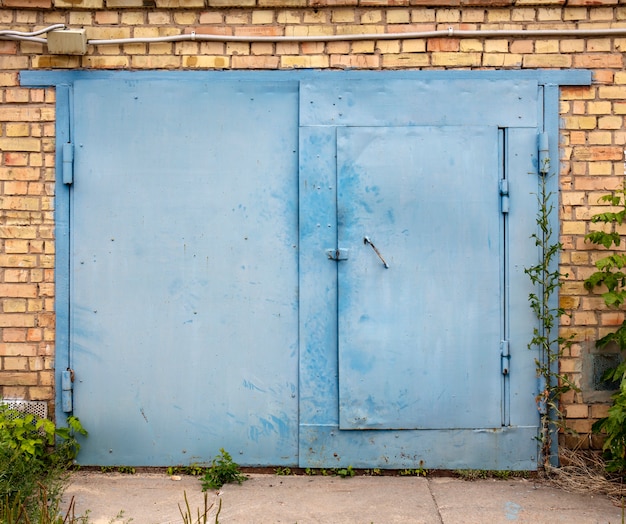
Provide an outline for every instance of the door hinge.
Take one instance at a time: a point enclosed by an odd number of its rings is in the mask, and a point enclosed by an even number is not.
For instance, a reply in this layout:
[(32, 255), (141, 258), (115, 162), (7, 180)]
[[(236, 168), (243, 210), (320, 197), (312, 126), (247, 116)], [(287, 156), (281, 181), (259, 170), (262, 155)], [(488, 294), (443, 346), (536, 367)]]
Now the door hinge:
[(73, 410), (73, 393), (74, 371), (69, 368), (67, 370), (62, 372), (61, 381), (62, 396), (61, 394), (62, 408), (63, 412), (67, 413), (71, 413)]
[(507, 179), (500, 179), (500, 186), (501, 208), (501, 212), (505, 214), (509, 212), (509, 185)]
[(501, 370), (503, 375), (509, 375), (510, 371), (510, 361), (509, 344), (509, 340), (502, 340), (500, 344), (501, 354)]
[(63, 160), (62, 165), (62, 175), (63, 183), (70, 186), (73, 182), (73, 171), (74, 151), (74, 147), (72, 143), (63, 143), (62, 156)]
[(325, 251), (328, 259), (337, 261), (346, 260), (348, 259), (348, 254), (349, 250), (344, 248), (338, 248), (334, 249), (328, 249)]
[(547, 132), (542, 132), (538, 134), (538, 149), (539, 171), (540, 176), (546, 176), (550, 169), (549, 144), (549, 140)]

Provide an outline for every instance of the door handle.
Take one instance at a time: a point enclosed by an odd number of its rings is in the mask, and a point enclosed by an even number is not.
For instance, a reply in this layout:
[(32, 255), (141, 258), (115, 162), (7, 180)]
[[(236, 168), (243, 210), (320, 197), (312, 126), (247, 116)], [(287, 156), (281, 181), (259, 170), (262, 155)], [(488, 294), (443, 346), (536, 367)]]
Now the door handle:
[(383, 264), (386, 269), (389, 269), (389, 266), (379, 251), (376, 247), (366, 235), (363, 239), (363, 243), (367, 245), (368, 244), (370, 245)]

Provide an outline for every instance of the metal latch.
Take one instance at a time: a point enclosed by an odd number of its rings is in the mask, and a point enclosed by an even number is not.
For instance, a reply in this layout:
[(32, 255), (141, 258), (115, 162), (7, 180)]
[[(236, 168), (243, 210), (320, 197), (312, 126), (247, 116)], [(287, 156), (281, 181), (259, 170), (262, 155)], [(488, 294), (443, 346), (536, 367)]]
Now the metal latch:
[(337, 261), (346, 260), (348, 259), (348, 254), (349, 250), (344, 248), (337, 248), (335, 249), (327, 249), (325, 252), (328, 258), (328, 259)]

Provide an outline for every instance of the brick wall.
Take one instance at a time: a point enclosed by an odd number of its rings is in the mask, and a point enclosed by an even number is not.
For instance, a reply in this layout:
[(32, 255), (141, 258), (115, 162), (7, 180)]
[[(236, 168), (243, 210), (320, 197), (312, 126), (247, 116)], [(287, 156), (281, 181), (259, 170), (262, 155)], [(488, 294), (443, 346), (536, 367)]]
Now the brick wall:
[[(600, 253), (584, 241), (590, 215), (599, 210), (598, 199), (605, 191), (621, 187), (624, 170), (626, 79), (624, 68), (626, 33), (621, 36), (458, 38), (443, 38), (316, 42), (225, 42), (134, 43), (121, 45), (90, 46), (85, 56), (49, 55), (44, 44), (0, 40), (0, 323), (0, 396), (52, 401), (55, 332), (54, 299), (54, 90), (19, 88), (18, 71), (25, 69), (69, 68), (96, 69), (271, 69), (281, 68), (460, 69), (591, 68), (594, 72), (593, 86), (561, 89), (561, 220), (563, 272), (569, 273), (562, 288), (561, 304), (573, 314), (562, 321), (564, 335), (573, 334), (575, 343), (561, 361), (561, 369), (581, 383), (594, 340), (623, 321), (623, 313), (604, 310), (600, 299), (584, 290), (583, 283)], [(232, 35), (315, 35), (361, 33), (397, 33), (443, 29), (597, 29), (626, 27), (626, 8), (616, 0), (239, 0), (0, 0), (0, 28), (29, 31), (57, 23), (86, 28), (89, 39), (144, 37), (197, 33)], [(563, 399), (570, 426), (583, 433), (583, 446), (591, 442), (587, 435), (594, 419), (606, 413), (608, 394), (569, 394)]]

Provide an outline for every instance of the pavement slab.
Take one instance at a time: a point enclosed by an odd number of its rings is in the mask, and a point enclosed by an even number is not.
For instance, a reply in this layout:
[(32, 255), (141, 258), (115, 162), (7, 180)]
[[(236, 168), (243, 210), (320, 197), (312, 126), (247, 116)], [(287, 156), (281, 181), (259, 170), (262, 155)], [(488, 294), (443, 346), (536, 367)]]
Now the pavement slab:
[[(569, 493), (532, 479), (484, 480), (469, 481), (451, 477), (358, 476), (344, 479), (334, 476), (275, 475), (251, 472), (243, 485), (228, 484), (218, 491), (207, 492), (207, 506), (211, 506), (208, 522), (214, 524), (220, 500), (219, 522), (249, 524), (293, 523), (370, 524), (406, 523), (425, 524), (522, 523), (545, 524), (564, 522), (576, 524), (617, 524), (623, 522), (621, 508), (617, 507), (606, 497)], [(135, 475), (81, 471), (73, 474), (64, 498), (65, 508), (74, 499), (76, 516), (88, 512), (90, 524), (132, 523), (137, 524), (166, 524), (183, 522), (178, 506), (185, 509), (185, 495), (195, 519), (205, 506), (199, 478), (183, 475), (174, 480), (164, 473), (139, 473)]]

